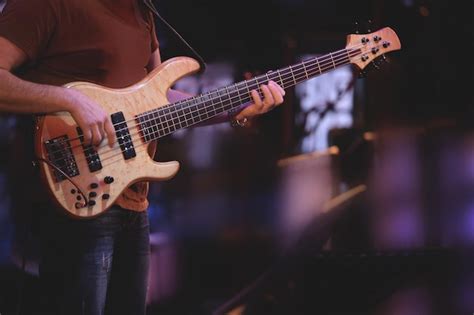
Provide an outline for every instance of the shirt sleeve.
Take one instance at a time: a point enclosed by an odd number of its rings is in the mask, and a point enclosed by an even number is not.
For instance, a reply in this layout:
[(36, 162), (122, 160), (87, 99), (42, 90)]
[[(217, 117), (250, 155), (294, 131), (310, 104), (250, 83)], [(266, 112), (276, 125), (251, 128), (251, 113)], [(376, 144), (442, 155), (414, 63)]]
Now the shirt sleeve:
[(0, 36), (10, 41), (24, 52), (30, 60), (35, 60), (47, 46), (52, 36), (57, 23), (55, 11), (50, 0), (8, 0), (6, 5), (2, 13), (0, 13)]

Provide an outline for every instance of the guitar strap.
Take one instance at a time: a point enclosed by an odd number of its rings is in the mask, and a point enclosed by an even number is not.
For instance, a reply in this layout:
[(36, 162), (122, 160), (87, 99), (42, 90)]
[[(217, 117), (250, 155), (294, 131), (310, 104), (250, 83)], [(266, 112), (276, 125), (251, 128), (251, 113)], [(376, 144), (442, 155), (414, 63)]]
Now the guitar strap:
[(143, 0), (144, 3), (155, 16), (170, 30), (177, 36), (180, 40), (195, 56), (198, 60), (200, 64), (200, 73), (204, 72), (206, 68), (206, 64), (202, 56), (184, 39), (176, 29), (167, 22), (159, 13), (154, 4), (152, 0)]

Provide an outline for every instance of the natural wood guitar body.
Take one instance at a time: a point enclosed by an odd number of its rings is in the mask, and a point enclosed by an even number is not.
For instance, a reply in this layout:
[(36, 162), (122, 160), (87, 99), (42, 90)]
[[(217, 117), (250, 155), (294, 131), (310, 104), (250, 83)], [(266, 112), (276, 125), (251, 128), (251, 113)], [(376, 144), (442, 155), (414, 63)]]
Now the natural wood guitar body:
[[(148, 153), (148, 144), (143, 143), (135, 128), (129, 128), (135, 145), (136, 157), (126, 161), (119, 150), (112, 151), (108, 145), (101, 146), (97, 151), (102, 160), (102, 170), (90, 173), (82, 147), (79, 140), (71, 141), (72, 151), (76, 157), (76, 163), (80, 175), (71, 178), (88, 198), (91, 192), (97, 196), (90, 199), (95, 201), (95, 206), (77, 207), (85, 201), (73, 183), (68, 180), (57, 181), (54, 174), (54, 169), (45, 163), (41, 163), (42, 174), (49, 186), (54, 199), (74, 217), (91, 217), (99, 214), (111, 206), (124, 190), (133, 183), (146, 180), (166, 180), (172, 178), (177, 172), (180, 164), (176, 161), (164, 163), (155, 162)], [(168, 104), (167, 93), (170, 87), (180, 78), (199, 70), (199, 64), (191, 58), (179, 57), (165, 62), (151, 73), (143, 81), (124, 89), (111, 89), (89, 83), (79, 82), (68, 84), (66, 87), (78, 90), (97, 102), (109, 113), (122, 112), (129, 127), (134, 125), (133, 121), (136, 115)], [(38, 157), (47, 158), (48, 153), (44, 144), (47, 140), (67, 135), (69, 139), (78, 138), (77, 125), (68, 112), (61, 112), (41, 117), (38, 122), (36, 140), (36, 152)], [(113, 177), (113, 182), (108, 184), (103, 180), (107, 177)]]

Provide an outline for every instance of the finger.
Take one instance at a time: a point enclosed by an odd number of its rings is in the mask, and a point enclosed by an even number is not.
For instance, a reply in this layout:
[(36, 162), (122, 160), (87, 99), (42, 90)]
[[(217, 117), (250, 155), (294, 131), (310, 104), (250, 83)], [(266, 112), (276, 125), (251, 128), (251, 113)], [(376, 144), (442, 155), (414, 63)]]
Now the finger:
[(90, 145), (92, 138), (92, 133), (90, 129), (91, 128), (81, 128), (83, 137), (83, 143), (86, 145)]
[[(254, 105), (254, 109), (263, 109), (263, 102), (257, 90), (252, 90), (251, 93)], [(250, 107), (252, 107), (251, 105)]]
[(103, 122), (99, 122), (97, 125), (101, 138), (101, 142), (105, 137), (104, 124)]
[(239, 113), (234, 119), (241, 120), (245, 118), (249, 118), (255, 116), (259, 114), (259, 111), (254, 107), (257, 105), (253, 105), (249, 106)]
[(275, 103), (275, 101), (269, 87), (265, 85), (262, 85), (261, 88), (264, 95), (263, 105), (264, 104), (263, 112), (265, 112), (271, 109), (271, 108)]
[(97, 124), (91, 126), (92, 136), (92, 144), (95, 146), (99, 146), (102, 140), (102, 137), (99, 128)]
[(113, 147), (115, 141), (116, 133), (115, 135), (115, 130), (110, 119), (107, 119), (104, 126), (106, 134), (108, 139), (108, 143), (110, 147)]
[(271, 84), (277, 87), (282, 95), (284, 96), (286, 95), (286, 91), (278, 84), (274, 81), (269, 81), (269, 84)]
[(283, 103), (283, 97), (280, 90), (279, 90), (277, 86), (273, 85), (269, 85), (269, 88), (274, 100), (274, 106), (270, 106), (273, 107), (279, 105)]

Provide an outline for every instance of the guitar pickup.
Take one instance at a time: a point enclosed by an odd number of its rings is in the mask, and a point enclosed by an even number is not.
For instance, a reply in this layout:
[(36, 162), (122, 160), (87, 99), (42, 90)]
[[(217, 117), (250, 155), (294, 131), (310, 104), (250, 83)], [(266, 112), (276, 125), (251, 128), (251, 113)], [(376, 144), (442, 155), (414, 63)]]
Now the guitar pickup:
[(132, 158), (136, 157), (136, 153), (129, 129), (124, 116), (122, 112), (118, 112), (111, 115), (111, 119), (115, 129), (118, 142), (125, 160), (128, 160)]
[(92, 145), (87, 145), (84, 143), (84, 139), (82, 130), (78, 127), (77, 130), (82, 146), (90, 172), (94, 172), (98, 171), (102, 169), (102, 166), (100, 158), (97, 152)]

